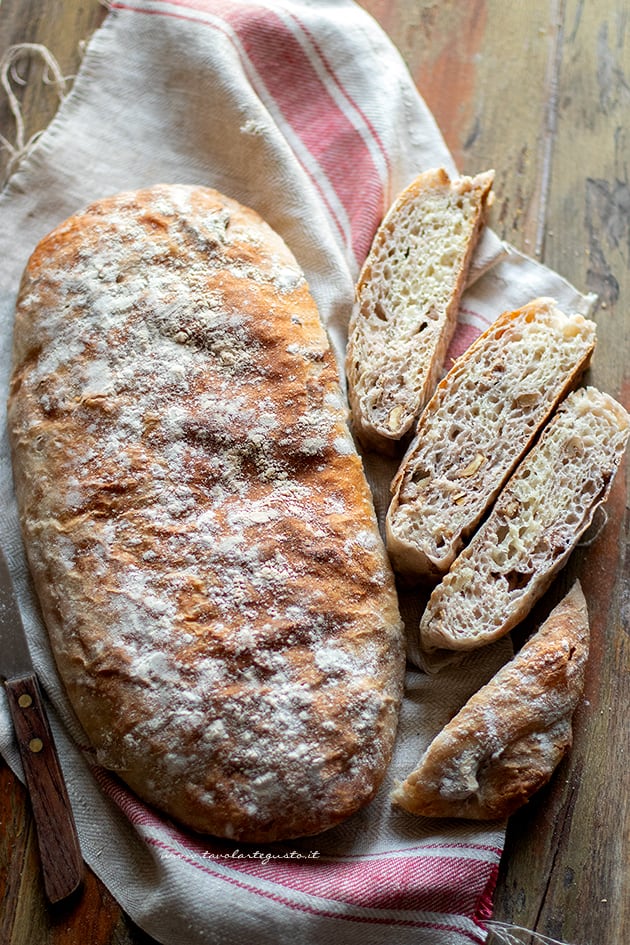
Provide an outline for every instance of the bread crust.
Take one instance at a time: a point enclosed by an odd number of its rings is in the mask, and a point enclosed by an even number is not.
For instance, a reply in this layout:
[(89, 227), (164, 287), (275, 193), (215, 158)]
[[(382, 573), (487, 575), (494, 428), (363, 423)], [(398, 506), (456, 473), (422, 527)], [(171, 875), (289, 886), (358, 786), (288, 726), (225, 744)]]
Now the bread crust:
[(397, 443), (411, 430), (435, 387), (457, 322), (458, 308), (473, 255), (492, 200), (493, 171), (451, 180), (443, 167), (422, 172), (397, 198), (379, 227), (357, 283), (355, 304), (349, 327), (346, 367), (353, 430), (363, 446), (385, 453), (395, 453)]
[(503, 313), (452, 366), (422, 413), (412, 441), (391, 485), (392, 499), (386, 518), (387, 546), (394, 570), (409, 581), (435, 582), (444, 575), (559, 402), (573, 388), (588, 365), (595, 347), (596, 325), (579, 314), (565, 315), (551, 298), (538, 298), (517, 310)]
[(496, 820), (509, 816), (549, 780), (555, 768), (572, 743), (572, 716), (582, 692), (589, 647), (589, 627), (587, 607), (580, 585), (577, 581), (536, 633), (527, 641), (518, 654), (472, 697), (431, 743), (417, 767), (392, 793), (395, 803), (412, 813), (429, 817), (450, 817)]
[(67, 220), (37, 246), (24, 275), (17, 308), (9, 420), (17, 495), (28, 558), (62, 681), (100, 763), (113, 770), (143, 799), (195, 830), (255, 843), (309, 834), (328, 828), (370, 801), (385, 771), (394, 741), (404, 668), (403, 638), (395, 590), (361, 463), (351, 437), (333, 356), (303, 275), (285, 244), (254, 212), (207, 188), (165, 185), (106, 198)]

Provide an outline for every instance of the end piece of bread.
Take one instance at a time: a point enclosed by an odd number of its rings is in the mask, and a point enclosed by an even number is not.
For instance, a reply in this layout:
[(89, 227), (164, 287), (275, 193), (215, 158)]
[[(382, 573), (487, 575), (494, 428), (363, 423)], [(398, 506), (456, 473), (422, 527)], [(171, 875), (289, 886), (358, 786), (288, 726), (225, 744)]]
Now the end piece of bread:
[(434, 590), (420, 622), (420, 638), (422, 650), (470, 650), (500, 638), (523, 619), (553, 579), (592, 520), (596, 508), (606, 500), (628, 440), (630, 419), (625, 409), (609, 395), (590, 387), (570, 392), (500, 494), (489, 516)]
[(560, 400), (568, 393), (588, 364), (595, 346), (596, 325), (579, 314), (564, 315), (552, 298), (538, 298), (519, 310), (503, 313), (452, 366), (422, 414), (414, 438), (392, 484), (393, 497), (387, 516), (387, 549), (397, 572), (421, 580), (438, 579), (445, 573)]
[(577, 582), (510, 663), (503, 667), (490, 682), (478, 691), (431, 743), (417, 767), (392, 794), (394, 802), (411, 813), (432, 817), (453, 817), (496, 820), (509, 816), (548, 781), (557, 765), (572, 743), (572, 716), (582, 692), (589, 647), (588, 609), (580, 586)]
[(357, 283), (356, 302), (350, 324), (346, 363), (350, 404), (354, 430), (363, 444), (386, 452), (411, 429), (435, 387), (456, 323), (459, 301), (464, 288), (470, 263), (489, 205), (494, 172), (451, 180), (443, 168), (422, 173), (399, 196), (380, 225)]

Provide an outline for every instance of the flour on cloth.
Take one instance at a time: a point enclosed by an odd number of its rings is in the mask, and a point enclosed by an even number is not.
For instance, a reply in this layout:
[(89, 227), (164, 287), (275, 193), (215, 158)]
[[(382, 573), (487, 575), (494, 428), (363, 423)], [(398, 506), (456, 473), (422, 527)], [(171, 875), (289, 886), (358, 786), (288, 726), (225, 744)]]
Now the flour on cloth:
[[(79, 76), (52, 123), (14, 173), (0, 199), (4, 224), (0, 239), (1, 385), (5, 402), (9, 375), (13, 309), (21, 273), (37, 241), (75, 210), (107, 194), (164, 182), (208, 185), (254, 208), (282, 235), (303, 268), (341, 365), (355, 279), (380, 219), (392, 198), (422, 170), (442, 164), (453, 174), (453, 162), (398, 53), (374, 21), (350, 0), (239, 0), (132, 0), (113, 4), (104, 25), (90, 41)], [(453, 945), (486, 941), (484, 926), (503, 843), (503, 826), (424, 820), (392, 808), (388, 796), (395, 779), (405, 777), (435, 733), (508, 656), (505, 641), (471, 656), (466, 672), (448, 671), (437, 680), (410, 669), (397, 749), (386, 783), (373, 803), (338, 828), (308, 840), (254, 849), (189, 834), (145, 806), (111, 773), (97, 765), (61, 688), (30, 584), (21, 545), (5, 427), (0, 452), (1, 519), (3, 540), (16, 584), (35, 664), (51, 703), (52, 722), (76, 816), (84, 857), (135, 922), (163, 943), (322, 943), (337, 939), (346, 943)], [(456, 356), (504, 309), (518, 307), (536, 295), (554, 295), (560, 304), (586, 314), (591, 303), (558, 276), (509, 248), (489, 232), (480, 245), (449, 357)], [(381, 521), (385, 511), (392, 470), (386, 461), (369, 459), (367, 469)], [(21, 772), (5, 702), (0, 703), (0, 749), (12, 768)], [(402, 602), (410, 621), (418, 618), (418, 601)]]

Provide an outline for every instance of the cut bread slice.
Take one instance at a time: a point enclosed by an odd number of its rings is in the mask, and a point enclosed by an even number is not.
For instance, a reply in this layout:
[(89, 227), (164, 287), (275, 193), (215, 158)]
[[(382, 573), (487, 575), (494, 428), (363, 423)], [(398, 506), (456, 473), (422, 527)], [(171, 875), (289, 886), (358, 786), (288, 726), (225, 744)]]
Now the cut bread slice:
[(627, 443), (629, 432), (629, 418), (624, 408), (610, 396), (591, 387), (570, 392), (500, 494), (488, 518), (454, 562), (449, 572), (432, 592), (419, 626), (421, 650), (471, 650), (499, 638), (522, 620), (553, 579), (592, 520), (595, 510), (607, 497)]
[(589, 362), (595, 346), (596, 325), (579, 314), (565, 315), (551, 298), (538, 298), (519, 310), (501, 315), (453, 365), (420, 417), (416, 433), (392, 485), (393, 498), (386, 517), (387, 546), (394, 568), (401, 574), (423, 580), (439, 579), (448, 569), (553, 410), (574, 385)]
[(380, 225), (358, 280), (355, 305), (350, 323), (346, 365), (353, 428), (363, 445), (388, 452), (411, 429), (435, 387), (456, 323), (458, 307), (472, 257), (490, 201), (494, 171), (451, 181), (444, 168), (421, 173), (399, 196)]
[(411, 813), (432, 817), (456, 817), (497, 820), (509, 816), (547, 782), (572, 741), (572, 716), (582, 692), (589, 647), (589, 628), (587, 608), (580, 585), (578, 581), (513, 659), (501, 669), (491, 681), (477, 692), (429, 745), (418, 766), (392, 793), (394, 802)]

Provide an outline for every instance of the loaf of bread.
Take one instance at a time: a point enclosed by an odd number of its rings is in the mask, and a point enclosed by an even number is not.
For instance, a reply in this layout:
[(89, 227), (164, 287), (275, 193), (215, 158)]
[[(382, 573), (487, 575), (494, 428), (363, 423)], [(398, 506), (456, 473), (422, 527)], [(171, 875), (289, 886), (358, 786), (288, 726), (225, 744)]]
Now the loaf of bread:
[(628, 440), (630, 419), (624, 408), (608, 395), (590, 387), (570, 392), (499, 495), (490, 515), (433, 591), (420, 622), (421, 650), (470, 650), (497, 639), (521, 621), (538, 598), (543, 594), (592, 520), (596, 508), (606, 500)]
[(255, 213), (209, 189), (166, 185), (104, 199), (67, 220), (38, 245), (24, 274), (17, 310), (9, 416), (16, 489), (28, 557), (61, 677), (100, 764), (112, 769), (145, 800), (195, 830), (256, 843), (318, 832), (342, 820), (371, 799), (387, 767), (394, 740), (404, 669), (404, 645), (395, 589), (361, 464), (349, 431), (334, 360), (303, 274), (282, 240)]
[(378, 230), (358, 280), (355, 305), (350, 323), (346, 365), (353, 429), (363, 445), (386, 452), (411, 429), (435, 387), (456, 325), (459, 301), (490, 200), (494, 172), (451, 180), (442, 168), (421, 173), (393, 204)]
[(458, 817), (474, 819), (503, 819), (512, 813), (546, 783), (572, 742), (572, 717), (583, 689), (585, 667), (589, 649), (589, 628), (587, 608), (580, 586), (578, 581), (514, 658), (486, 685), (479, 690), (430, 744), (417, 767), (394, 791), (393, 798), (398, 805), (412, 813), (432, 817)]
[(501, 315), (453, 365), (420, 417), (416, 433), (392, 485), (393, 496), (387, 515), (387, 547), (395, 570), (412, 578), (437, 581), (447, 570), (480, 521), (547, 418), (587, 366), (595, 346), (595, 324), (578, 314), (565, 315), (551, 298), (538, 298), (519, 310)]

